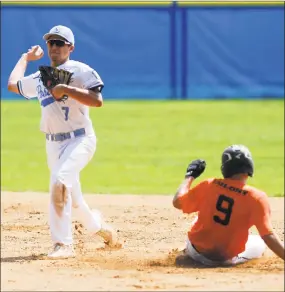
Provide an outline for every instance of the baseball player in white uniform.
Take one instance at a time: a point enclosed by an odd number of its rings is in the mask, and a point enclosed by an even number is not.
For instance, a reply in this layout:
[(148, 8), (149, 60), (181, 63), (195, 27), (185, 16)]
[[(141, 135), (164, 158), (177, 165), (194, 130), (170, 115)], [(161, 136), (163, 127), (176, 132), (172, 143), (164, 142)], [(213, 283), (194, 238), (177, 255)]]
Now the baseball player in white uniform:
[[(55, 248), (47, 255), (52, 258), (74, 257), (71, 212), (73, 207), (77, 209), (80, 220), (87, 230), (94, 234), (100, 235), (104, 240), (105, 244), (116, 248), (121, 246), (118, 241), (117, 234), (112, 227), (105, 222), (97, 210), (92, 211), (86, 203), (82, 194), (79, 176), (80, 172), (92, 158), (96, 149), (96, 137), (89, 114), (89, 107), (102, 107), (103, 101), (101, 91), (104, 86), (103, 82), (98, 74), (94, 69), (83, 63), (70, 60), (70, 55), (74, 49), (75, 40), (73, 32), (67, 27), (59, 25), (52, 28), (43, 38), (47, 44), (47, 49), (52, 67), (69, 71), (73, 73), (72, 80), (69, 85), (59, 84), (49, 91), (43, 86), (39, 71), (28, 76), (24, 76), (27, 65), (30, 61), (35, 61), (41, 59), (44, 53), (40, 46), (34, 46), (21, 56), (10, 75), (8, 83), (8, 90), (21, 95), (28, 99), (37, 97), (41, 108), (41, 117), (40, 130), (45, 133), (47, 160), (50, 171), (50, 197), (49, 222), (52, 242)], [(65, 95), (69, 98), (65, 101), (59, 103), (56, 99)]]

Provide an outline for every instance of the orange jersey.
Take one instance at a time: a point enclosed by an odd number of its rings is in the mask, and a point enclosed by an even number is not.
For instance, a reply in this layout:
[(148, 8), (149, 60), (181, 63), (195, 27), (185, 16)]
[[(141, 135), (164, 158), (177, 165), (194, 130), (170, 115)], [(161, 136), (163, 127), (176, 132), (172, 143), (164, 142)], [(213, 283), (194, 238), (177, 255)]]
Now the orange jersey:
[(272, 228), (270, 218), (270, 208), (267, 195), (263, 192), (253, 187), (246, 185), (240, 181), (229, 179), (209, 179), (203, 181), (193, 188), (188, 191), (184, 196), (179, 199), (184, 213), (198, 212), (198, 218), (188, 233), (189, 240), (197, 250), (210, 259), (217, 260), (226, 260), (232, 258), (245, 250), (245, 245), (248, 239), (249, 229), (255, 225), (261, 237), (262, 236), (272, 233)]

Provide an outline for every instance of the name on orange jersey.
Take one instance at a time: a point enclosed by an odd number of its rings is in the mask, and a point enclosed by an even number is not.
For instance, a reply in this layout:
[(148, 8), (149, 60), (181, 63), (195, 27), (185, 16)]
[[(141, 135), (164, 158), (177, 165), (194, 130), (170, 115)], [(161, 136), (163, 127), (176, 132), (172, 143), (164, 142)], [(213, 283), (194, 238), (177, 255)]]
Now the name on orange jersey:
[(248, 191), (240, 189), (241, 188), (234, 187), (226, 184), (226, 183), (216, 180), (215, 179), (214, 183), (219, 185), (220, 186), (229, 190), (230, 191), (231, 191), (235, 192), (244, 196), (247, 195)]

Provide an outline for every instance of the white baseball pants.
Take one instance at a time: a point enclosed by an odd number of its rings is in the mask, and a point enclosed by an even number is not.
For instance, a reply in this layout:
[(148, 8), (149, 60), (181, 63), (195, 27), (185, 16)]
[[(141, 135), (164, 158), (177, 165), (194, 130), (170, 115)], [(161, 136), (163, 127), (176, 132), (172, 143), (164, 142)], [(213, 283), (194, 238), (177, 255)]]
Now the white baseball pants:
[(250, 260), (255, 259), (262, 257), (262, 256), (265, 251), (266, 245), (262, 238), (258, 235), (249, 235), (248, 240), (245, 247), (245, 251), (244, 251), (238, 255), (233, 258), (226, 261), (222, 262), (213, 261), (207, 258), (194, 249), (189, 239), (187, 237), (186, 243), (186, 247), (185, 251), (187, 255), (195, 261), (204, 265), (209, 266), (215, 267), (216, 266), (230, 266), (240, 264), (246, 262)]
[[(49, 217), (49, 221), (51, 236), (53, 243), (72, 244), (73, 240), (72, 231), (72, 221), (71, 216), (72, 206), (77, 209), (79, 218), (82, 223), (87, 230), (95, 233), (100, 230), (101, 226), (100, 216), (95, 215), (90, 209), (83, 198), (79, 177), (80, 172), (89, 162), (95, 153), (96, 147), (96, 136), (86, 136), (82, 137), (78, 137), (59, 142), (46, 140), (46, 147), (48, 166), (51, 174), (50, 181), (50, 196)], [(62, 207), (59, 208), (58, 201), (62, 200)], [(57, 197), (55, 200), (55, 194)]]

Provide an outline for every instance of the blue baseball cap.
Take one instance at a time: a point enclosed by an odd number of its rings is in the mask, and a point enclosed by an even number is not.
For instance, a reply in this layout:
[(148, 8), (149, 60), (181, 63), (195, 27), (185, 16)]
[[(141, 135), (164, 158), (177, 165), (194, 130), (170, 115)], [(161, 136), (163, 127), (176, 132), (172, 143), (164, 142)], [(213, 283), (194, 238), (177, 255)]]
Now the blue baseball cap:
[(56, 25), (58, 26), (55, 26), (47, 33), (43, 36), (43, 39), (47, 41), (51, 36), (55, 35), (60, 36), (65, 39), (65, 40), (73, 45), (74, 45), (75, 42), (74, 35), (71, 29), (65, 26), (60, 25)]

